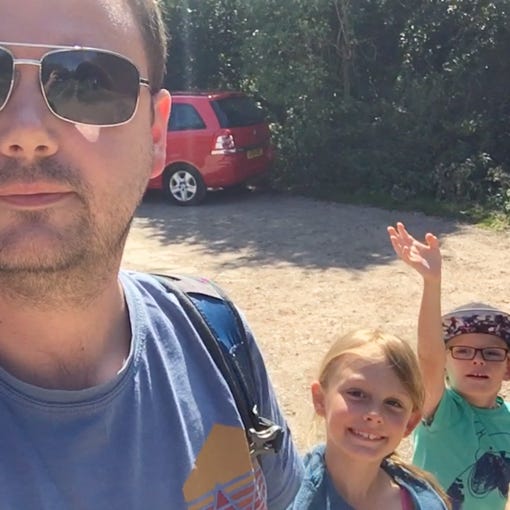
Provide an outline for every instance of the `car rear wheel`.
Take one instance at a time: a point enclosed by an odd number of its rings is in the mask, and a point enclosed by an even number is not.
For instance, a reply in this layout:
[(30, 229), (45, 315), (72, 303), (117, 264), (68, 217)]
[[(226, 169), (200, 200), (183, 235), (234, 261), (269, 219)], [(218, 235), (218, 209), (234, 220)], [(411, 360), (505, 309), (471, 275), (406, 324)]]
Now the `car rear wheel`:
[(190, 166), (182, 165), (166, 168), (163, 178), (164, 191), (169, 200), (178, 205), (197, 205), (205, 198), (206, 192), (206, 187), (200, 174), (196, 169)]

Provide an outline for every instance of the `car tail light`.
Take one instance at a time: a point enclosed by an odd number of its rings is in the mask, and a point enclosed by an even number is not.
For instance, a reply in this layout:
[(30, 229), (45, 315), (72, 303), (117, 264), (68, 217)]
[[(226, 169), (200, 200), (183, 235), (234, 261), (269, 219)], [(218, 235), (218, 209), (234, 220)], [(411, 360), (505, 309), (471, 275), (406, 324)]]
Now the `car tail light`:
[(237, 152), (237, 150), (235, 142), (234, 137), (230, 131), (226, 131), (216, 137), (213, 148), (210, 154), (217, 155), (232, 154)]

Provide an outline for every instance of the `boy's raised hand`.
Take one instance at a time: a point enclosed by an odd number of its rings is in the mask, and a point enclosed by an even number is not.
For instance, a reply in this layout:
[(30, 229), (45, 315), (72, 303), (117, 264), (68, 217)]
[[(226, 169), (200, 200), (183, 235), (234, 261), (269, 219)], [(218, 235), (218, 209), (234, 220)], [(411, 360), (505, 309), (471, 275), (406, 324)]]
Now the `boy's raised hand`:
[(426, 234), (424, 243), (418, 241), (408, 233), (403, 223), (397, 223), (395, 228), (391, 226), (387, 228), (391, 242), (396, 253), (402, 260), (423, 276), (423, 290), (418, 321), (418, 333), (417, 352), (426, 392), (425, 402), (423, 408), (423, 415), (425, 419), (431, 418), (434, 414), (445, 390), (444, 371), (446, 360), (446, 353), (443, 340), (441, 314), (441, 256), (438, 239), (432, 234)]
[(408, 233), (404, 225), (399, 222), (396, 227), (390, 226), (387, 229), (392, 245), (397, 255), (406, 263), (417, 271), (424, 279), (431, 280), (439, 280), (441, 277), (441, 255), (439, 247), (439, 240), (432, 233), (427, 233), (425, 237), (425, 244), (418, 241)]

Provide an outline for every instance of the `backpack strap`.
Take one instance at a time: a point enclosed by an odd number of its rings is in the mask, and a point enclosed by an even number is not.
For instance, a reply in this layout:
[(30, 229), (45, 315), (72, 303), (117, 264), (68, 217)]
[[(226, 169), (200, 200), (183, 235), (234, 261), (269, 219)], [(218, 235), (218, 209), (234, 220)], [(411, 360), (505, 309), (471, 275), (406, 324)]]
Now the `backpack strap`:
[(237, 309), (218, 286), (207, 279), (182, 276), (153, 274), (166, 290), (176, 297), (197, 331), (214, 362), (229, 386), (244, 426), (251, 455), (257, 456), (266, 453), (279, 451), (283, 440), (283, 429), (270, 419), (259, 415), (259, 407), (253, 397), (257, 395), (257, 387), (253, 376), (254, 371), (248, 345), (246, 329)]

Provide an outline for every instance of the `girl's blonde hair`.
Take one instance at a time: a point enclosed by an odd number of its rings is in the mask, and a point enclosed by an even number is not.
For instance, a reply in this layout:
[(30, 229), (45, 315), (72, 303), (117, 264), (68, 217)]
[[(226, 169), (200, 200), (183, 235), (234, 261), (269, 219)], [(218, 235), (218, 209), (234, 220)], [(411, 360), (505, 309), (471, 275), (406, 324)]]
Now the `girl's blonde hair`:
[[(331, 376), (334, 372), (340, 357), (345, 354), (351, 353), (367, 359), (372, 358), (376, 359), (383, 355), (398, 378), (412, 402), (413, 410), (421, 412), (425, 399), (425, 390), (419, 365), (415, 353), (408, 343), (398, 337), (378, 329), (358, 329), (350, 332), (338, 338), (330, 348), (324, 357), (320, 366), (318, 380), (322, 388), (326, 390)], [(393, 464), (401, 466), (418, 478), (425, 479), (443, 499), (448, 508), (452, 508), (447, 495), (434, 477), (429, 473), (420, 469), (415, 466), (404, 461), (397, 453), (393, 452), (388, 458)]]

